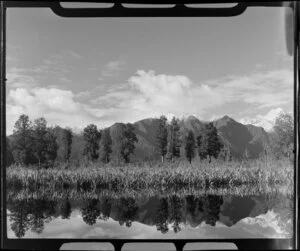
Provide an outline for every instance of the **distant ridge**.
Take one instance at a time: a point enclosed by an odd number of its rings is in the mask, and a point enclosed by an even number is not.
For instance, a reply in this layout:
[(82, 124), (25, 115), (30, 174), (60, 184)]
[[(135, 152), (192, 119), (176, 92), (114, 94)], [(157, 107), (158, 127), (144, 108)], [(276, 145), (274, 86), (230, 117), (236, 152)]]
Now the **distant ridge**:
[[(213, 123), (217, 129), (222, 143), (228, 145), (234, 158), (242, 158), (247, 148), (250, 158), (258, 158), (263, 150), (263, 146), (269, 142), (269, 138), (267, 132), (261, 127), (250, 125), (244, 125), (238, 122), (229, 116), (226, 115), (221, 118), (213, 121)], [(149, 159), (160, 159), (159, 153), (156, 150), (156, 129), (158, 125), (158, 119), (152, 118), (147, 118), (133, 123), (139, 141), (136, 145), (136, 149), (133, 158), (138, 160)], [(182, 119), (179, 122), (181, 134), (185, 136), (188, 130), (192, 130), (196, 138), (199, 135), (207, 122), (201, 121), (195, 116), (192, 115)], [(181, 153), (181, 157), (184, 154), (182, 146)]]

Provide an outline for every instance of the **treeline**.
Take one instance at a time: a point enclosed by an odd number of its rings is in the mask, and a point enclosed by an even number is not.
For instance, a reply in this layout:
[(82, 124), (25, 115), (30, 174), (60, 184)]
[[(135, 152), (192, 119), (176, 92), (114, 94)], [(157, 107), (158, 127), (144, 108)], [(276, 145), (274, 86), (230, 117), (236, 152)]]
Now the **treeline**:
[[(36, 165), (40, 167), (51, 167), (58, 163), (65, 163), (70, 164), (72, 148), (76, 146), (73, 143), (74, 134), (70, 128), (49, 127), (45, 118), (41, 117), (32, 122), (27, 115), (24, 114), (19, 117), (15, 124), (11, 140), (7, 140), (7, 165), (14, 163), (27, 166), (30, 165)], [(158, 121), (158, 127), (155, 128), (156, 134), (156, 149), (160, 154), (163, 162), (166, 160), (171, 161), (180, 157), (180, 148), (184, 146), (185, 152), (185, 156), (190, 163), (196, 155), (196, 148), (201, 160), (208, 158), (210, 162), (212, 157), (216, 158), (220, 156), (227, 157), (230, 155), (229, 147), (225, 149), (218, 137), (217, 130), (212, 123), (207, 124), (196, 139), (193, 132), (189, 130), (185, 138), (180, 131), (179, 119), (174, 117), (169, 124), (165, 116), (161, 116)], [(92, 124), (85, 127), (81, 136), (82, 140), (81, 145), (82, 151), (78, 151), (78, 157), (87, 162), (92, 162), (99, 161), (103, 163), (108, 163), (112, 161), (119, 164), (130, 162), (130, 157), (134, 152), (138, 139), (132, 124), (117, 123), (113, 126), (102, 130), (98, 129), (96, 125)]]
[[(75, 133), (69, 128), (49, 127), (45, 118), (40, 118), (36, 119), (32, 122), (27, 115), (24, 114), (19, 117), (14, 126), (13, 134), (7, 138), (6, 149), (6, 162), (8, 166), (14, 163), (26, 166), (31, 165), (36, 165), (40, 167), (51, 167), (57, 164), (65, 163), (68, 165), (81, 162), (97, 162), (108, 163), (113, 162), (117, 164), (128, 163), (131, 161), (131, 156), (135, 154), (136, 144), (139, 141), (132, 124), (117, 123), (109, 128), (99, 129), (93, 124), (86, 126), (80, 135)], [(213, 123), (206, 123), (195, 137), (193, 130), (181, 130), (179, 119), (174, 117), (169, 123), (165, 116), (161, 116), (158, 120), (155, 129), (155, 153), (153, 153), (156, 157), (161, 156), (161, 162), (170, 161), (180, 158), (185, 158), (191, 163), (194, 158), (198, 155), (201, 160), (208, 159), (210, 163), (212, 158), (221, 159), (227, 162), (233, 160), (233, 155), (231, 151), (230, 146), (224, 143), (219, 136), (216, 128)], [(285, 114), (281, 114), (276, 121), (273, 132), (269, 134), (269, 142), (263, 146), (263, 151), (261, 154), (265, 156), (272, 156), (277, 158), (288, 157), (292, 157), (294, 145), (293, 120), (292, 116)], [(242, 158), (245, 159), (251, 158), (247, 147)]]
[[(6, 161), (8, 166), (14, 163), (26, 166), (31, 165), (37, 165), (40, 167), (52, 167), (58, 162), (63, 162), (69, 164), (72, 150), (74, 134), (70, 128), (51, 127), (47, 126), (47, 121), (43, 117), (36, 119), (32, 122), (27, 115), (23, 114), (19, 118), (15, 123), (13, 133), (9, 140), (7, 137), (6, 152)], [(82, 134), (83, 142), (83, 151), (77, 151), (83, 156), (76, 156), (88, 162), (100, 161), (104, 163), (110, 162), (113, 151), (119, 164), (120, 162), (130, 163), (130, 155), (134, 152), (135, 144), (138, 140), (131, 124), (125, 124), (119, 123), (112, 129), (107, 128), (100, 131), (95, 124), (91, 124), (85, 127)], [(58, 158), (58, 150), (60, 150), (60, 158)]]
[(183, 136), (180, 132), (179, 119), (174, 117), (169, 124), (165, 116), (161, 116), (159, 119), (159, 123), (157, 131), (157, 146), (159, 150), (161, 157), (163, 163), (165, 159), (172, 160), (180, 157), (180, 148), (184, 145), (185, 156), (188, 160), (191, 163), (197, 152), (201, 160), (209, 158), (210, 163), (212, 157), (217, 158), (220, 156), (225, 156), (230, 155), (229, 148), (225, 149), (220, 140), (218, 134), (217, 128), (211, 123), (206, 124), (198, 137), (196, 139), (192, 130), (188, 130), (187, 134)]
[(193, 130), (188, 130), (186, 134), (180, 132), (179, 119), (174, 117), (169, 124), (165, 116), (161, 116), (159, 119), (159, 125), (157, 131), (157, 147), (159, 150), (161, 157), (163, 163), (165, 159), (172, 160), (180, 157), (180, 149), (183, 145), (184, 148), (185, 156), (190, 163), (196, 155), (198, 153), (200, 160), (207, 159), (211, 162), (212, 157), (216, 158), (220, 157), (224, 159), (230, 160), (232, 157), (229, 147), (221, 143), (218, 133), (217, 129), (212, 123), (208, 123), (204, 125), (204, 129), (200, 131), (199, 137), (195, 137)]

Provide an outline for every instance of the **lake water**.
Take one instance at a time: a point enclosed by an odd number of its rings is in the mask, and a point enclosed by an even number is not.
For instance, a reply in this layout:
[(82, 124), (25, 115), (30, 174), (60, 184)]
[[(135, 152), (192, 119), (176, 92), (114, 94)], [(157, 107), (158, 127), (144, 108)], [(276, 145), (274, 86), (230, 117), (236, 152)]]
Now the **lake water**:
[(7, 227), (8, 238), (102, 238), (147, 239), (176, 239), (183, 238), (187, 239), (216, 238), (291, 238), (293, 223), (293, 198), (282, 194), (269, 194), (241, 196), (231, 195), (174, 195), (153, 194), (149, 196), (141, 194), (133, 196), (129, 195), (117, 197), (106, 195), (95, 198), (77, 198), (68, 194), (61, 194), (60, 198), (48, 196), (34, 197), (24, 197), (20, 191), (18, 196), (8, 196), (7, 205)]

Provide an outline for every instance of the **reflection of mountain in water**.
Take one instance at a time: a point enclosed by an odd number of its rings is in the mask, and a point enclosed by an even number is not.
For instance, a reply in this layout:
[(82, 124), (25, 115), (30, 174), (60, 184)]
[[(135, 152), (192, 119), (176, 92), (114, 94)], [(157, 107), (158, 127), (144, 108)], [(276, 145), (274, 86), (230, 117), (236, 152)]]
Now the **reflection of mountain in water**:
[(171, 230), (175, 233), (181, 231), (181, 228), (187, 225), (194, 228), (204, 223), (215, 227), (218, 221), (229, 227), (234, 225), (243, 219), (254, 217), (264, 214), (271, 210), (277, 213), (283, 218), (285, 222), (292, 218), (291, 214), (292, 210), (292, 200), (282, 195), (270, 196), (216, 196), (212, 195), (202, 196), (197, 196), (191, 195), (183, 197), (173, 195), (171, 196), (156, 196), (145, 199), (145, 197), (136, 198), (128, 197), (123, 197), (119, 199), (114, 199), (107, 196), (104, 196), (99, 199), (88, 199), (81, 201), (72, 200), (66, 197), (60, 200), (30, 199), (24, 200), (8, 199), (7, 208), (10, 213), (8, 217), (13, 231), (17, 237), (23, 237), (28, 230), (38, 233), (42, 232), (45, 225), (53, 219), (59, 216), (63, 219), (69, 219), (72, 211), (76, 209), (80, 209), (83, 221), (89, 225), (94, 225), (97, 221), (111, 218), (119, 222), (120, 226), (131, 227), (132, 222), (139, 222), (151, 226), (156, 226), (156, 230), (164, 234)]

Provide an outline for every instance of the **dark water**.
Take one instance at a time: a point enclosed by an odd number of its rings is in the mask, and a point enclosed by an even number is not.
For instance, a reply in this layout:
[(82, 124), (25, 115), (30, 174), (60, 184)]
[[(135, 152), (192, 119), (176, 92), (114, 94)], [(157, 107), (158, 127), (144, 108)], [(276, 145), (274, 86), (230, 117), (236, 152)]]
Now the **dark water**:
[(129, 195), (117, 198), (107, 195), (92, 199), (84, 198), (78, 199), (63, 194), (59, 199), (48, 196), (36, 197), (8, 196), (7, 215), (8, 238), (141, 238), (145, 239), (156, 238), (250, 238), (290, 238), (292, 234), (292, 212), (293, 200), (287, 196), (278, 194), (274, 195), (238, 196), (203, 195), (199, 196), (193, 195), (165, 195), (159, 194), (151, 196), (142, 195), (134, 196)]

